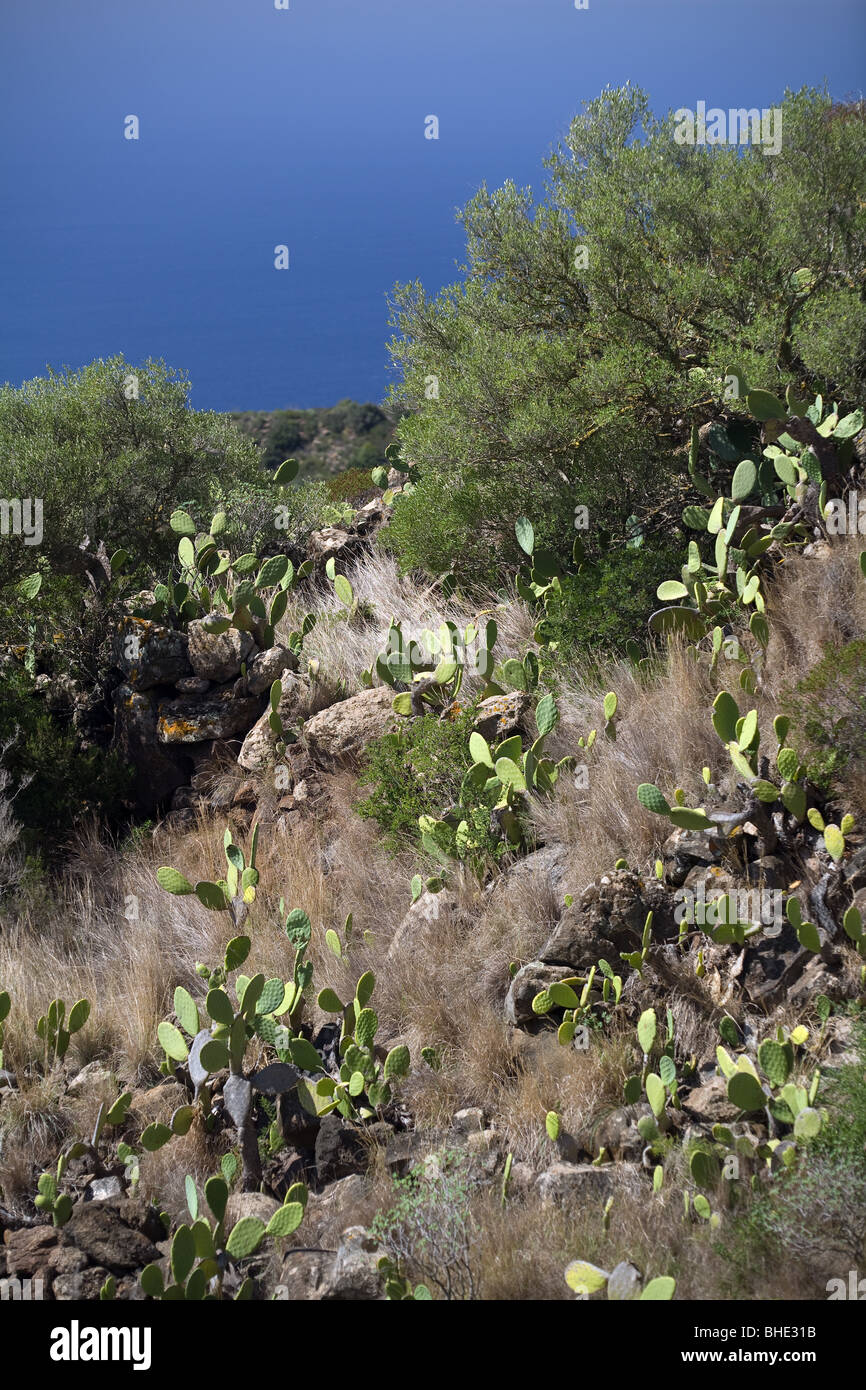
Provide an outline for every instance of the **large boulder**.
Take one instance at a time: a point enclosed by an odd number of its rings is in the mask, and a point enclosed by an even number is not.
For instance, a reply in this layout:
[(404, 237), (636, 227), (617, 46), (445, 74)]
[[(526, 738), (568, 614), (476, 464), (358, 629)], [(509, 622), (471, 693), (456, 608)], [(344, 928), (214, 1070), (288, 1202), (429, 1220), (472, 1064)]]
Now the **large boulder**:
[(296, 654), (280, 644), (275, 644), (272, 648), (257, 652), (248, 665), (246, 677), (246, 691), (251, 695), (261, 695), (269, 691), (275, 680), (282, 679), (285, 686), (285, 672), (297, 672), (299, 664)]
[(61, 1229), (61, 1242), (66, 1245), (73, 1245), (95, 1263), (115, 1272), (137, 1269), (160, 1258), (160, 1253), (154, 1242), (163, 1239), (165, 1234), (158, 1212), (138, 1199), (125, 1199), (120, 1201), (77, 1203), (68, 1221)]
[[(531, 704), (530, 696), (524, 692), (515, 691), (501, 695), (491, 696), (479, 703), (473, 723), (474, 730), (481, 734), (489, 743), (494, 743), (518, 733), (522, 734), (526, 732), (525, 720)], [(455, 714), (461, 713), (461, 706), (455, 704), (451, 708)]]
[(458, 902), (455, 894), (447, 889), (436, 893), (426, 891), (411, 905), (395, 932), (388, 950), (388, 958), (393, 959), (399, 955), (410, 954), (417, 962), (423, 958), (433, 938), (452, 923), (458, 911)]
[(317, 1179), (323, 1185), (365, 1171), (367, 1164), (367, 1152), (356, 1128), (348, 1124), (340, 1116), (332, 1114), (322, 1120), (315, 1142), (315, 1152)]
[[(269, 725), (270, 708), (267, 708), (246, 736), (238, 758), (238, 765), (248, 772), (258, 772), (274, 766), (276, 759), (276, 737)], [(283, 687), (282, 695), (278, 705), (278, 712), (285, 727), (296, 719), (303, 701), (309, 690), (307, 681), (297, 676), (289, 669), (284, 669), (272, 678), (280, 679)]]
[(600, 957), (613, 961), (618, 960), (619, 953), (639, 949), (647, 913), (653, 911), (653, 935), (656, 940), (675, 934), (679, 929), (674, 919), (674, 904), (671, 896), (656, 879), (644, 880), (628, 870), (620, 870), (587, 887), (578, 902), (567, 908), (539, 955), (539, 960), (552, 965), (565, 965), (578, 972), (596, 963)]
[(335, 764), (356, 762), (372, 741), (398, 726), (400, 718), (392, 710), (393, 693), (388, 686), (365, 690), (346, 700), (331, 706), (307, 720), (304, 726), (304, 738), (308, 751), (315, 762), (326, 768)]
[(246, 733), (257, 719), (261, 710), (261, 698), (236, 695), (231, 687), (225, 687), (196, 700), (183, 698), (163, 701), (158, 705), (157, 738), (160, 744), (195, 744), (214, 739), (228, 739)]
[(540, 961), (533, 961), (522, 967), (513, 977), (505, 1001), (505, 1014), (508, 1022), (516, 1026), (538, 1021), (538, 1017), (532, 1010), (532, 1001), (538, 993), (548, 988), (551, 984), (570, 977), (574, 973), (570, 967), (546, 964)]
[(209, 632), (202, 618), (190, 622), (188, 627), (189, 639), (188, 645), (189, 661), (195, 675), (219, 683), (224, 683), (239, 675), (242, 664), (253, 650), (254, 644), (252, 636), (233, 627), (222, 633)]
[[(538, 1177), (536, 1187), (542, 1203), (579, 1203), (583, 1206), (601, 1207), (609, 1196), (613, 1194), (617, 1180), (622, 1176), (622, 1168), (610, 1166), (595, 1166), (590, 1163), (556, 1162)], [(631, 1169), (638, 1165), (622, 1165)]]
[(119, 625), (114, 644), (114, 660), (123, 673), (125, 682), (139, 690), (146, 690), (158, 684), (173, 684), (176, 680), (191, 674), (187, 636), (149, 620), (128, 616)]

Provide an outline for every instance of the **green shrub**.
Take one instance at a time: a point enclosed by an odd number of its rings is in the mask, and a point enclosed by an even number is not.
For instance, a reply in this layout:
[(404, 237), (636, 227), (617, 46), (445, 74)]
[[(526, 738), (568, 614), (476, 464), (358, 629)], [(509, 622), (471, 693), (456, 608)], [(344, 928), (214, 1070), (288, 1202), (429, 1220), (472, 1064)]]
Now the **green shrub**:
[(13, 812), (22, 829), (22, 844), (37, 852), (47, 838), (49, 845), (59, 844), (86, 815), (93, 814), (115, 822), (125, 815), (124, 799), (131, 785), (130, 773), (116, 753), (93, 746), (83, 750), (80, 737), (45, 710), (28, 674), (19, 668), (7, 668), (0, 676), (0, 745), (8, 745), (4, 760), (15, 795)]
[(807, 764), (809, 780), (826, 793), (848, 767), (866, 759), (866, 687), (863, 680), (866, 667), (866, 641), (861, 639), (832, 647), (802, 680), (783, 699), (782, 708), (792, 721), (791, 741)]
[(862, 1262), (866, 1253), (866, 1024), (861, 1019), (854, 1024), (854, 1041), (858, 1060), (825, 1075), (821, 1094), (829, 1116), (819, 1135), (807, 1145), (802, 1158), (789, 1170), (780, 1172), (766, 1190), (761, 1193), (742, 1222), (746, 1248), (751, 1244), (767, 1246), (779, 1257)]
[(489, 829), (490, 813), (496, 793), (470, 807), (459, 807), (459, 800), (464, 777), (472, 763), (468, 747), (474, 712), (470, 706), (454, 720), (442, 720), (431, 713), (407, 722), (397, 732), (383, 736), (370, 745), (359, 781), (371, 791), (355, 808), (362, 817), (374, 820), (382, 830), (382, 843), (392, 854), (406, 848), (417, 849), (419, 836), (418, 817), (426, 814), (438, 819), (457, 807), (481, 839), (482, 851), (497, 857), (505, 848)]
[(365, 466), (354, 466), (328, 479), (326, 485), (328, 496), (333, 504), (350, 503), (356, 509), (372, 498), (379, 496), (379, 490), (371, 482), (370, 469), (381, 462), (378, 451), (374, 451), (374, 456), (369, 468)]
[(580, 651), (623, 653), (626, 643), (637, 640), (643, 646), (648, 639), (647, 616), (657, 606), (656, 589), (661, 580), (680, 566), (682, 546), (673, 546), (656, 538), (637, 548), (626, 547), (604, 553), (596, 561), (598, 575), (568, 585), (559, 598), (555, 594), (548, 600), (546, 636), (559, 644), (559, 654), (567, 658)]

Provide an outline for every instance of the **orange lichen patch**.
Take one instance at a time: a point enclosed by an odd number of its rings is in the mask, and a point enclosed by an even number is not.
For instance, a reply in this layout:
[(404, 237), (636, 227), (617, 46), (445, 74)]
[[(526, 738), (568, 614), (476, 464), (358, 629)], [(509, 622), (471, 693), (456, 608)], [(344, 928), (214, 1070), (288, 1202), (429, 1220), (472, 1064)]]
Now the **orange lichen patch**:
[(176, 718), (159, 717), (158, 728), (160, 734), (165, 736), (167, 741), (181, 741), (185, 739), (194, 739), (201, 735), (201, 726), (193, 721)]

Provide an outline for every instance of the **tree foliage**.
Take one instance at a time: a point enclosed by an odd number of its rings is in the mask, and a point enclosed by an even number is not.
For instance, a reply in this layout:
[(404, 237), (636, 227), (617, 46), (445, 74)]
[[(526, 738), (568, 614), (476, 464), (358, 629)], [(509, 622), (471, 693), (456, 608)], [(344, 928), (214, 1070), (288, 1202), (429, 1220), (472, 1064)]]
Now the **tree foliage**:
[(485, 574), (513, 555), (512, 519), (523, 511), (540, 520), (543, 540), (565, 546), (572, 506), (583, 503), (617, 536), (652, 494), (657, 529), (670, 527), (667, 500), (681, 492), (689, 423), (711, 418), (724, 406), (730, 419), (745, 414), (744, 403), (725, 399), (725, 376), (732, 373), (772, 391), (789, 383), (849, 400), (862, 394), (866, 367), (866, 205), (861, 194), (866, 166), (866, 122), (861, 104), (839, 109), (818, 91), (787, 92), (782, 102), (782, 144), (776, 156), (760, 146), (684, 145), (674, 141), (674, 114), (656, 119), (642, 90), (608, 88), (573, 121), (566, 142), (547, 160), (548, 180), (542, 200), (508, 182), (495, 192), (482, 187), (462, 212), (467, 257), (462, 280), (431, 297), (418, 282), (396, 286), (392, 300), (392, 359), (401, 376), (390, 404), (409, 411), (397, 429), (406, 456), (419, 466), (423, 477), (412, 496), (400, 500), (392, 541), (407, 564)]

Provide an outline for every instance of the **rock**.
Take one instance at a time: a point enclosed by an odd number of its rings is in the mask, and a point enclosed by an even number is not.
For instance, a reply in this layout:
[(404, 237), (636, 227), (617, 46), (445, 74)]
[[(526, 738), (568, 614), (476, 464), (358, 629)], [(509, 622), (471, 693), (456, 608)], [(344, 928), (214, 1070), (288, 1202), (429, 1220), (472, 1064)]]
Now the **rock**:
[(47, 1260), (47, 1267), (55, 1274), (65, 1275), (77, 1273), (87, 1267), (88, 1260), (85, 1254), (73, 1246), (58, 1246), (49, 1252)]
[(715, 1076), (692, 1089), (682, 1102), (685, 1112), (706, 1126), (711, 1126), (717, 1123), (725, 1124), (736, 1119), (740, 1111), (727, 1099), (726, 1078)]
[(165, 1233), (157, 1212), (137, 1199), (125, 1199), (117, 1202), (97, 1202), (77, 1203), (69, 1219), (61, 1229), (61, 1238), (64, 1244), (74, 1245), (96, 1263), (116, 1272), (137, 1269), (160, 1258), (154, 1241), (164, 1238)]
[(638, 1120), (644, 1115), (651, 1115), (649, 1105), (640, 1104), (631, 1106), (621, 1106), (603, 1116), (592, 1132), (592, 1144), (596, 1155), (604, 1148), (607, 1158), (621, 1161), (640, 1161), (647, 1142), (641, 1137), (637, 1127)]
[(87, 1186), (84, 1193), (84, 1201), (103, 1201), (122, 1198), (125, 1190), (121, 1179), (116, 1176), (111, 1176), (92, 1180)]
[(316, 562), (317, 568), (323, 568), (328, 559), (333, 558), (339, 559), (344, 564), (355, 557), (364, 549), (365, 543), (363, 539), (339, 527), (327, 527), (309, 533), (308, 546), (311, 556)]
[[(239, 765), (248, 772), (259, 771), (276, 763), (276, 737), (269, 725), (270, 706), (269, 706), (251, 728), (245, 739), (238, 758)], [(284, 725), (288, 726), (295, 722), (302, 704), (309, 691), (309, 681), (298, 677), (284, 667), (279, 677), (283, 686), (282, 695), (278, 705), (278, 712)]]
[(354, 1173), (364, 1172), (367, 1166), (366, 1149), (355, 1128), (346, 1123), (340, 1116), (333, 1114), (325, 1117), (320, 1125), (315, 1144), (316, 1167), (318, 1180), (323, 1185)]
[(662, 856), (665, 863), (665, 879), (671, 885), (677, 887), (682, 885), (690, 869), (695, 865), (708, 866), (717, 863), (722, 851), (722, 839), (713, 833), (696, 832), (678, 828), (666, 840), (662, 848)]
[(450, 890), (444, 889), (435, 894), (426, 889), (410, 907), (395, 931), (387, 954), (389, 960), (406, 953), (421, 960), (427, 954), (431, 941), (437, 934), (441, 936), (454, 921), (458, 911), (458, 899)]
[(370, 742), (398, 726), (399, 719), (392, 710), (393, 693), (388, 686), (365, 690), (322, 711), (305, 722), (303, 733), (305, 744), (314, 761), (326, 768), (336, 763), (350, 763), (357, 760)]
[(606, 1293), (608, 1300), (625, 1301), (631, 1301), (639, 1298), (642, 1285), (642, 1277), (639, 1271), (632, 1265), (624, 1261), (616, 1265), (608, 1280)]
[(133, 794), (139, 809), (144, 812), (153, 810), (179, 787), (187, 783), (190, 771), (186, 758), (177, 752), (161, 748), (157, 742), (157, 714), (155, 698), (149, 693), (143, 693), (124, 683), (114, 692), (114, 725), (113, 746), (125, 762), (134, 766)]
[(175, 1110), (189, 1102), (189, 1097), (183, 1085), (176, 1081), (169, 1079), (145, 1091), (134, 1093), (129, 1112), (130, 1119), (135, 1119), (142, 1129), (154, 1122), (166, 1122)]
[(317, 1301), (321, 1299), (323, 1290), (327, 1288), (337, 1255), (326, 1252), (299, 1250), (295, 1249), (286, 1253), (280, 1273), (280, 1281), (274, 1292), (274, 1299), (278, 1301)]
[(555, 843), (529, 853), (508, 866), (498, 879), (494, 879), (487, 887), (486, 891), (491, 892), (495, 889), (501, 892), (508, 892), (513, 885), (524, 882), (535, 883), (561, 890), (563, 894), (566, 890), (568, 851), (564, 844)]
[(745, 964), (740, 978), (745, 992), (752, 1003), (761, 1007), (771, 1007), (782, 1000), (803, 972), (808, 962), (812, 957), (810, 952), (800, 946), (793, 928), (787, 922), (780, 934), (774, 937), (761, 936), (748, 943), (745, 952)]
[(212, 633), (207, 630), (204, 619), (195, 619), (188, 624), (188, 648), (189, 662), (195, 675), (219, 683), (227, 682), (239, 675), (242, 664), (253, 650), (254, 644), (252, 636), (233, 627), (222, 633)]
[(84, 1066), (68, 1085), (66, 1089), (67, 1096), (75, 1098), (88, 1092), (92, 1093), (113, 1086), (113, 1078), (111, 1072), (105, 1068), (102, 1062), (95, 1060)]
[(282, 1137), (289, 1145), (302, 1150), (314, 1150), (319, 1129), (322, 1122), (317, 1118), (312, 1116), (301, 1106), (296, 1089), (292, 1088), (289, 1092), (279, 1094), (277, 1098), (277, 1113)]
[(179, 744), (200, 743), (207, 740), (232, 738), (247, 731), (258, 718), (261, 710), (261, 700), (256, 697), (237, 697), (229, 686), (200, 699), (184, 698), (159, 702), (157, 710), (157, 738), (160, 744)]
[(515, 1161), (512, 1166), (507, 1188), (508, 1194), (512, 1196), (529, 1194), (538, 1176), (534, 1169), (528, 1163), (521, 1161)]
[(799, 979), (787, 989), (786, 1000), (791, 1007), (799, 1011), (812, 1003), (817, 995), (823, 994), (836, 1001), (843, 999), (845, 995), (844, 985), (838, 969), (830, 965), (824, 957), (832, 952), (835, 961), (839, 961), (839, 956), (833, 947), (825, 946), (821, 956), (811, 955)]
[(49, 1257), (58, 1244), (58, 1230), (52, 1226), (36, 1226), (13, 1231), (7, 1230), (4, 1235), (4, 1244), (6, 1259), (6, 1272), (9, 1277), (34, 1277), (47, 1268)]
[(230, 1195), (226, 1207), (225, 1228), (228, 1233), (241, 1220), (250, 1217), (260, 1219), (266, 1226), (281, 1204), (276, 1199), (260, 1192), (235, 1192)]
[(615, 963), (619, 958), (619, 953), (639, 948), (647, 913), (653, 911), (653, 934), (655, 939), (676, 934), (678, 926), (674, 920), (674, 905), (672, 897), (657, 879), (643, 880), (629, 870), (621, 870), (585, 888), (578, 902), (565, 909), (560, 920), (539, 955), (539, 960), (550, 965), (566, 965), (574, 973), (595, 964), (601, 956)]
[[(525, 718), (531, 703), (530, 697), (527, 693), (518, 691), (499, 696), (491, 696), (479, 703), (473, 725), (473, 729), (482, 735), (489, 743), (499, 741), (518, 733), (525, 732)], [(456, 706), (452, 706), (456, 713), (460, 711)]]
[(540, 1175), (536, 1182), (536, 1188), (543, 1203), (562, 1203), (579, 1201), (586, 1204), (604, 1203), (614, 1191), (615, 1184), (612, 1166), (594, 1166), (588, 1163), (557, 1162)]
[(455, 1112), (452, 1122), (452, 1128), (457, 1134), (468, 1135), (482, 1132), (484, 1128), (485, 1115), (483, 1109), (479, 1107), (468, 1107)]
[(274, 681), (281, 678), (285, 687), (285, 672), (296, 673), (299, 666), (298, 656), (289, 649), (276, 643), (273, 647), (257, 653), (247, 667), (246, 686), (249, 695), (259, 695), (269, 692)]
[(383, 1299), (382, 1280), (377, 1263), (383, 1252), (380, 1245), (363, 1226), (353, 1226), (343, 1232), (336, 1257), (319, 1296), (322, 1301), (370, 1301)]
[(369, 1190), (365, 1178), (359, 1174), (352, 1174), (328, 1185), (322, 1193), (309, 1195), (308, 1208), (309, 1218), (314, 1218), (320, 1223), (343, 1230), (348, 1226), (357, 1215), (359, 1208), (368, 1200)]
[(160, 684), (172, 684), (191, 673), (188, 652), (188, 640), (186, 635), (145, 619), (128, 616), (120, 624), (114, 643), (114, 660), (123, 673), (125, 682), (140, 692)]
[(200, 676), (188, 676), (175, 682), (175, 691), (184, 696), (203, 696), (211, 689), (212, 681)]
[(532, 1010), (532, 1001), (537, 994), (554, 982), (570, 977), (574, 973), (571, 967), (552, 965), (539, 961), (533, 961), (521, 968), (512, 979), (505, 1001), (505, 1014), (507, 1021), (516, 1026), (537, 1021), (538, 1017)]
[(491, 1127), (480, 1132), (471, 1133), (465, 1136), (463, 1148), (472, 1158), (475, 1168), (488, 1177), (492, 1177), (500, 1167), (505, 1155), (505, 1144), (502, 1135)]
[(53, 1285), (53, 1294), (56, 1301), (97, 1301), (102, 1287), (111, 1274), (109, 1269), (97, 1265), (83, 1269), (79, 1272), (62, 1274), (55, 1277)]
[[(352, 522), (352, 529), (356, 534), (365, 536), (369, 535), (380, 527), (390, 510), (383, 502), (381, 497), (373, 497), (356, 512)], [(403, 479), (403, 475), (397, 475)]]
[(394, 1135), (388, 1143), (385, 1152), (385, 1165), (394, 1177), (404, 1177), (414, 1168), (422, 1165), (427, 1157), (436, 1150), (437, 1137), (432, 1135), (423, 1136), (415, 1132), (403, 1132)]
[(746, 867), (746, 874), (748, 881), (766, 890), (775, 890), (784, 889), (791, 880), (791, 875), (783, 859), (774, 855), (766, 855), (761, 858), (751, 862)]

